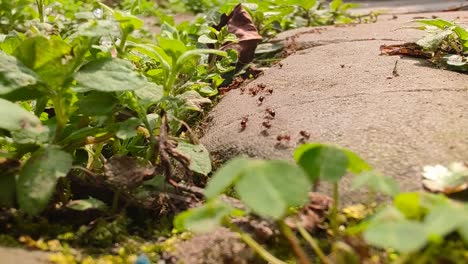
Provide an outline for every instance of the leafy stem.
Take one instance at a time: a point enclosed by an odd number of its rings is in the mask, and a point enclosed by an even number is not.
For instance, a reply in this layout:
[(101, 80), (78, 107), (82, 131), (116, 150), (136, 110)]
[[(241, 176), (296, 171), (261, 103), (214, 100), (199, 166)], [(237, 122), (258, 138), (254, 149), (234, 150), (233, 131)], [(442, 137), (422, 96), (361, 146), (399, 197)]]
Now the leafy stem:
[(331, 209), (330, 218), (331, 227), (334, 235), (336, 239), (337, 238), (339, 234), (338, 212), (339, 204), (339, 194), (338, 183), (334, 183), (333, 186), (333, 204)]
[(239, 228), (228, 220), (225, 220), (225, 225), (233, 231), (237, 233), (244, 242), (249, 246), (261, 257), (269, 263), (274, 264), (285, 264), (287, 263), (275, 257), (249, 235), (245, 233)]
[(55, 114), (56, 116), (57, 124), (54, 137), (53, 138), (53, 142), (56, 142), (60, 137), (68, 121), (68, 115), (67, 117), (65, 106), (62, 99), (59, 95), (54, 95), (56, 96), (51, 97), (52, 102), (53, 102)]
[(300, 242), (290, 227), (286, 224), (284, 220), (278, 220), (277, 223), (279, 226), (281, 233), (285, 236), (292, 248), (298, 260), (298, 264), (310, 264), (311, 262), (309, 258), (302, 247), (301, 248)]
[(299, 224), (297, 224), (297, 228), (302, 237), (307, 241), (320, 260), (325, 264), (332, 264), (332, 263), (325, 255), (323, 251), (322, 251), (317, 243), (313, 237)]
[(36, 0), (37, 8), (38, 8), (39, 18), (41, 23), (44, 23), (44, 1), (42, 0)]

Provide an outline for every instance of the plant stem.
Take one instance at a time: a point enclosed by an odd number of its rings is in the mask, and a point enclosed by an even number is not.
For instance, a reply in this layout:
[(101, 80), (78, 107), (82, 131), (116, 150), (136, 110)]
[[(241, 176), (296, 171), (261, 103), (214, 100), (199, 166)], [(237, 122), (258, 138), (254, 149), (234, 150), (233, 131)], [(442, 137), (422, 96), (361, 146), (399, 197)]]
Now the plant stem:
[(117, 212), (118, 204), (120, 196), (120, 190), (116, 190), (113, 197), (111, 212), (114, 213), (116, 213)]
[(271, 264), (285, 264), (287, 263), (280, 260), (271, 254), (263, 247), (257, 242), (249, 235), (245, 233), (239, 228), (238, 227), (227, 220), (225, 224), (229, 228), (233, 231), (237, 233), (244, 242), (249, 246), (261, 257), (266, 261)]
[(278, 220), (277, 222), (279, 226), (281, 233), (286, 237), (294, 252), (298, 260), (298, 263), (303, 264), (311, 264), (311, 262), (309, 258), (302, 247), (301, 248), (300, 242), (296, 236), (295, 235), (293, 231), (284, 221), (285, 220)]
[(320, 260), (325, 264), (332, 264), (332, 262), (328, 260), (328, 259), (315, 240), (300, 224), (297, 224), (297, 226), (298, 230), (304, 239), (306, 240), (317, 255)]
[(166, 85), (164, 87), (164, 96), (169, 96), (175, 82), (176, 78), (178, 74), (178, 67), (176, 64), (176, 67), (172, 68), (167, 82), (166, 81)]
[(333, 186), (333, 203), (330, 215), (330, 222), (334, 237), (335, 237), (336, 240), (339, 234), (338, 211), (339, 205), (339, 194), (338, 183), (334, 183)]
[(51, 98), (54, 106), (54, 109), (56, 116), (57, 123), (54, 137), (53, 138), (53, 142), (55, 143), (60, 137), (68, 121), (68, 118), (65, 112), (65, 111), (62, 99), (58, 96), (54, 96)]
[(39, 18), (41, 23), (44, 23), (44, 4), (43, 0), (36, 0), (37, 8), (38, 8)]
[(125, 45), (128, 37), (128, 33), (124, 32), (123, 31), (122, 36), (118, 49), (119, 53), (121, 57), (124, 55), (125, 51), (124, 51), (125, 49)]

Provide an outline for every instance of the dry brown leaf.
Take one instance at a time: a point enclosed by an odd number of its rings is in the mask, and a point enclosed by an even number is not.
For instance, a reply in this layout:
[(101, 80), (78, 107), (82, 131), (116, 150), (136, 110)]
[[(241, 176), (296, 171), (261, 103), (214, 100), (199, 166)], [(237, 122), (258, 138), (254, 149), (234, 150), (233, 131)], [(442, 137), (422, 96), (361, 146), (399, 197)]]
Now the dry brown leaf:
[(431, 54), (428, 53), (423, 51), (421, 47), (415, 43), (403, 43), (405, 44), (387, 45), (381, 45), (380, 47), (381, 55), (389, 55), (391, 56), (396, 55), (400, 55), (413, 57), (420, 58), (427, 58), (427, 59), (431, 58)]
[(296, 223), (301, 225), (309, 232), (314, 230), (318, 228), (322, 229), (325, 228), (323, 224), (326, 219), (326, 215), (332, 205), (333, 200), (329, 197), (325, 195), (311, 192), (309, 195), (309, 203), (300, 210), (296, 216), (291, 217), (286, 220), (287, 224), (293, 228), (296, 228)]
[(221, 20), (219, 24), (214, 27), (219, 31), (222, 27), (227, 26), (228, 28), (228, 32), (234, 34), (238, 39), (238, 43), (230, 43), (221, 48), (224, 50), (231, 49), (238, 51), (239, 61), (242, 64), (247, 64), (251, 62), (254, 57), (256, 48), (258, 44), (262, 39), (257, 30), (249, 13), (243, 8), (242, 4), (238, 4), (229, 15), (223, 14)]
[(152, 176), (155, 170), (153, 166), (149, 163), (134, 157), (118, 156), (114, 156), (108, 160), (108, 162), (104, 165), (105, 173), (111, 183), (117, 187), (122, 188), (128, 189), (132, 189), (140, 185), (143, 181)]

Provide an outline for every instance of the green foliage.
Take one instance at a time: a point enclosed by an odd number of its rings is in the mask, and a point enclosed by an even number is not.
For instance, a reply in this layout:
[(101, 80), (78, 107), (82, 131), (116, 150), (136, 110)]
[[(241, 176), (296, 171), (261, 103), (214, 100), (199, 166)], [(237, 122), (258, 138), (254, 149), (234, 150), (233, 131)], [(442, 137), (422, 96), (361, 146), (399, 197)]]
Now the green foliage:
[(461, 25), (441, 19), (425, 19), (415, 21), (423, 25), (421, 29), (427, 32), (426, 36), (425, 36), (416, 43), (426, 51), (433, 53), (433, 61), (437, 63), (442, 63), (450, 69), (463, 72), (468, 71), (467, 52), (468, 54), (468, 30)]
[(463, 240), (468, 241), (465, 233), (466, 223), (468, 219), (468, 208), (461, 203), (453, 201), (447, 198), (424, 193), (403, 193), (396, 196), (394, 200), (394, 206), (383, 210), (389, 212), (390, 208), (394, 217), (383, 216), (382, 212), (369, 220), (367, 229), (364, 233), (364, 238), (370, 244), (382, 248), (391, 248), (402, 253), (414, 253), (420, 251), (422, 256), (425, 253), (423, 248), (430, 244), (437, 243), (452, 233), (457, 233), (461, 236)]
[(105, 210), (108, 206), (103, 202), (94, 198), (90, 197), (90, 198), (83, 200), (75, 200), (71, 201), (67, 204), (67, 208), (68, 208), (79, 211), (84, 211), (92, 209), (101, 210)]
[[(223, 80), (217, 59), (224, 57), (225, 66), (234, 63), (236, 58), (227, 55), (232, 53), (203, 47), (199, 48), (174, 27), (166, 25), (157, 40), (157, 45), (147, 44), (155, 40), (144, 34), (142, 21), (129, 13), (112, 9), (103, 5), (93, 5), (90, 1), (80, 6), (64, 0), (59, 3), (37, 1), (37, 6), (45, 19), (35, 26), (33, 31), (28, 32), (28, 37), (20, 33), (11, 32), (0, 40), (0, 107), (4, 114), (0, 119), (0, 150), (13, 160), (24, 162), (17, 172), (12, 172), (13, 176), (2, 178), (6, 185), (2, 203), (12, 205), (19, 202), (20, 208), (33, 215), (38, 214), (47, 206), (56, 191), (57, 179), (66, 176), (73, 160), (79, 166), (100, 170), (98, 161), (103, 149), (110, 149), (109, 157), (115, 154), (129, 154), (145, 158), (157, 165), (157, 135), (162, 124), (159, 115), (168, 113), (171, 136), (178, 137), (181, 121), (186, 121), (203, 110), (203, 106), (211, 101), (201, 95), (213, 96)], [(205, 175), (211, 172), (211, 163), (208, 152), (203, 146), (189, 144), (182, 138), (177, 138), (178, 147), (174, 151), (189, 161), (189, 170)], [(47, 166), (58, 152), (65, 159), (63, 167), (57, 166), (58, 172)], [(80, 148), (89, 153), (87, 161), (78, 156)], [(46, 187), (41, 194), (30, 192), (36, 188), (41, 188), (42, 184)], [(213, 66), (208, 63), (208, 55), (214, 55)], [(23, 22), (24, 32), (28, 26), (29, 20)], [(16, 189), (16, 201), (10, 199)], [(41, 171), (51, 173), (47, 178)], [(52, 10), (57, 13), (43, 14)], [(229, 71), (224, 68), (223, 74)], [(65, 13), (65, 18), (59, 15)]]
[(317, 181), (322, 180), (330, 182), (337, 182), (349, 171), (353, 173), (359, 173), (370, 170), (371, 167), (357, 155), (351, 151), (332, 146), (317, 144), (304, 144), (296, 149), (294, 153), (294, 157), (296, 161), (308, 174), (312, 181)]
[(77, 85), (73, 87), (74, 91), (82, 93), (92, 91), (111, 92), (135, 90), (143, 88), (150, 85), (143, 76), (134, 71), (134, 67), (130, 62), (116, 58), (108, 58), (106, 59), (96, 60), (86, 64), (76, 73), (74, 77), (77, 83)]
[(20, 208), (25, 212), (33, 215), (42, 211), (48, 204), (55, 191), (55, 187), (58, 179), (66, 176), (72, 166), (72, 156), (55, 146), (47, 146), (49, 147), (42, 148), (33, 153), (32, 155), (24, 165), (19, 175), (17, 183), (17, 197)]

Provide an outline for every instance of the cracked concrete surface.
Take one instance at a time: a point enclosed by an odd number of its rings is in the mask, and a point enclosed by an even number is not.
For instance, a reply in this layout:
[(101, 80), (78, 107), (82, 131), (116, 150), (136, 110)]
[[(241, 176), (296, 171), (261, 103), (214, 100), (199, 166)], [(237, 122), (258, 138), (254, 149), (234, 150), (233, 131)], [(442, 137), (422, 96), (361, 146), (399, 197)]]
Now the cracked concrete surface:
[(468, 2), (465, 0), (443, 0), (445, 1), (437, 0), (393, 0), (387, 1), (383, 0), (379, 1), (373, 0), (367, 0), (361, 1), (357, 0), (351, 2), (356, 2), (360, 4), (360, 7), (352, 11), (353, 13), (358, 14), (364, 14), (368, 13), (372, 11), (377, 11), (385, 13), (398, 14), (412, 13), (431, 12), (447, 10), (458, 8), (468, 5)]
[[(379, 23), (346, 27), (324, 27), (320, 30), (302, 29), (280, 35), (277, 40), (285, 40), (291, 36), (296, 36), (295, 40), (300, 51), (282, 61), (282, 67), (276, 66), (266, 71), (264, 75), (247, 85), (243, 94), (238, 90), (230, 91), (214, 109), (209, 117), (209, 126), (201, 141), (213, 153), (215, 160), (225, 160), (241, 153), (263, 158), (292, 160), (292, 152), (298, 144), (300, 130), (307, 130), (311, 135), (310, 141), (337, 144), (357, 152), (377, 169), (397, 179), (405, 191), (421, 189), (420, 174), (424, 165), (468, 160), (468, 79), (467, 75), (436, 68), (425, 60), (385, 56), (380, 56), (379, 45), (414, 41), (423, 35), (415, 29), (397, 30), (408, 25), (414, 15), (403, 15), (389, 21), (390, 16), (383, 16)], [(254, 97), (247, 93), (248, 89), (262, 83), (274, 91), (272, 95), (264, 94), (266, 100), (258, 106), (258, 96)], [(350, 179), (346, 178), (341, 185), (343, 197), (347, 203), (361, 201), (363, 193), (349, 191)], [(428, 17), (437, 16), (448, 19), (458, 18), (459, 22), (468, 22), (468, 12), (423, 14)], [(276, 118), (271, 121), (272, 127), (265, 136), (262, 125), (267, 107), (276, 111)], [(285, 146), (278, 147), (276, 136), (287, 132), (293, 139)], [(240, 131), (240, 119), (248, 117), (247, 129)], [(394, 61), (398, 61), (397, 69), (399, 76), (393, 77)], [(322, 190), (327, 192), (327, 185)]]

